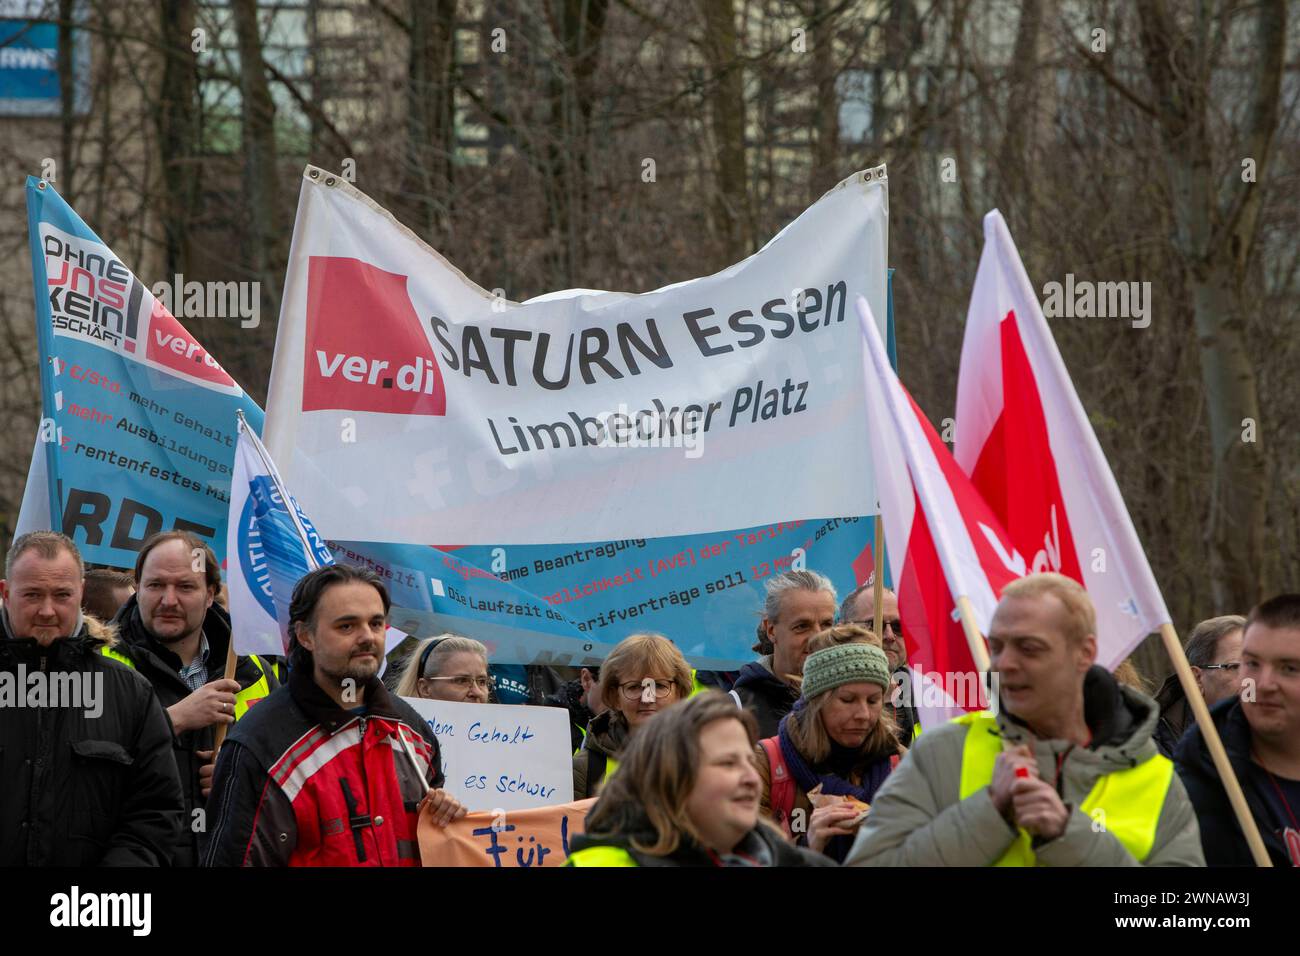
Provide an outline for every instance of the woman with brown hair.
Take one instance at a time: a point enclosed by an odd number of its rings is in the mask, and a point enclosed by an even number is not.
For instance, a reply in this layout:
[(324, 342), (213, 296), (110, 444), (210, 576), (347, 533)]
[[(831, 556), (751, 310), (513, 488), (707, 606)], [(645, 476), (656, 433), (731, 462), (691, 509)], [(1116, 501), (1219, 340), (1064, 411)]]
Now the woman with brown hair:
[(608, 709), (591, 720), (581, 749), (573, 757), (574, 799), (581, 800), (595, 795), (601, 783), (617, 769), (622, 752), (631, 735), (661, 710), (687, 698), (691, 693), (693, 684), (690, 667), (673, 643), (660, 634), (645, 633), (628, 636), (616, 646), (600, 667), (599, 696)]
[(808, 642), (810, 653), (805, 662), (801, 697), (792, 712), (781, 721), (777, 736), (761, 741), (757, 748), (759, 773), (763, 780), (762, 810), (801, 843), (842, 863), (878, 789), (904, 753), (889, 715), (882, 710), (892, 684), (887, 658), (870, 631), (858, 625), (840, 625), (822, 632)]
[(808, 866), (831, 865), (827, 858), (789, 844), (774, 827), (759, 818), (759, 779), (752, 759), (757, 733), (753, 715), (736, 708), (731, 698), (716, 691), (704, 691), (643, 726), (625, 751), (620, 772), (609, 780), (602, 795), (586, 818), (585, 833), (574, 838), (567, 866)]

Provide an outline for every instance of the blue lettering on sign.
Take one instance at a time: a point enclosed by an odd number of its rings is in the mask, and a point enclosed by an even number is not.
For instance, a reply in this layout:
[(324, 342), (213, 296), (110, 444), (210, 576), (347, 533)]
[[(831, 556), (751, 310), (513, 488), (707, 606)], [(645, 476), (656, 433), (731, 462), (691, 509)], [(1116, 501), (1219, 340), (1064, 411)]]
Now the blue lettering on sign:
[(513, 777), (502, 773), (495, 788), (500, 793), (518, 793), (533, 797), (539, 797), (543, 799), (548, 799), (555, 793), (555, 788), (534, 782), (528, 782), (522, 775)]
[[(544, 855), (553, 851), (539, 843), (535, 848), (529, 846), (527, 858), (524, 854), (524, 847), (516, 848), (516, 855), (517, 865), (522, 868), (527, 868), (534, 865), (534, 848), (536, 852), (536, 865), (543, 866)], [(537, 837), (529, 836), (528, 843), (535, 843)], [(518, 836), (519, 843), (523, 842), (523, 836)]]
[(568, 815), (562, 815), (560, 827), (562, 848), (566, 860), (569, 854), (568, 831)]
[[(492, 826), (474, 829), (471, 835), (478, 836), (488, 835), (491, 843), (485, 850), (486, 854), (492, 857), (494, 867), (500, 868), (502, 865), (500, 861), (500, 855), (507, 852), (507, 848), (499, 844), (498, 837), (498, 829)], [(500, 832), (512, 832), (517, 828), (512, 824), (508, 824), (501, 828)]]
[(510, 744), (522, 743), (532, 739), (536, 735), (531, 732), (529, 725), (516, 725), (512, 733), (510, 730), (502, 731), (494, 725), (490, 731), (483, 729), (481, 722), (476, 721), (470, 727), (468, 733), (468, 739), (472, 741), (491, 742)]
[(455, 736), (454, 725), (450, 723), (439, 722), (436, 717), (427, 720), (432, 731), (436, 737), (449, 736)]

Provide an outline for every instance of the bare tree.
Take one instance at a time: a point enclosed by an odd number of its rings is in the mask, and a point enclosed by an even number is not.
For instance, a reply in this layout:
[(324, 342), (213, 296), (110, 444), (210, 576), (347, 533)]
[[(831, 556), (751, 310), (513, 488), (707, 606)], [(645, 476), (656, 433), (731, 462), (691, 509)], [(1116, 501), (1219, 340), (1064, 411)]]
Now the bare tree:
[(1252, 307), (1250, 267), (1257, 250), (1263, 190), (1259, 182), (1266, 177), (1279, 116), (1281, 82), (1287, 34), (1286, 0), (1262, 0), (1254, 5), (1254, 32), (1245, 124), (1238, 145), (1242, 161), (1254, 164), (1254, 176), (1247, 181), (1240, 168), (1215, 170), (1213, 77), (1233, 27), (1234, 11), (1224, 4), (1199, 4), (1179, 18), (1163, 0), (1146, 0), (1138, 5), (1146, 72), (1155, 98), (1149, 105), (1165, 149), (1164, 171), (1174, 209), (1174, 241), (1186, 265), (1208, 414), (1213, 476), (1207, 533), (1216, 601), (1220, 607), (1250, 607), (1262, 594), (1264, 526), (1267, 499), (1265, 450), (1257, 430), (1262, 427), (1256, 363), (1248, 350), (1246, 328)]
[(165, 272), (169, 275), (187, 271), (190, 263), (190, 222), (197, 207), (199, 175), (197, 148), (199, 139), (197, 67), (194, 48), (195, 0), (159, 0), (158, 5), (163, 67), (155, 114), (164, 188), (162, 221), (165, 238)]
[(707, 97), (713, 142), (714, 202), (715, 226), (722, 241), (722, 256), (728, 263), (747, 256), (753, 247), (752, 223), (753, 217), (749, 195), (745, 135), (746, 117), (742, 63), (739, 57), (734, 0), (700, 0), (704, 23), (703, 49), (709, 72)]
[(232, 11), (236, 29), (240, 66), (241, 122), (243, 149), (243, 177), (249, 225), (244, 237), (245, 259), (260, 284), (265, 308), (273, 312), (279, 307), (278, 280), (284, 265), (282, 250), (287, 244), (283, 235), (275, 128), (275, 108), (267, 77), (258, 22), (256, 0), (232, 0)]
[(455, 150), (454, 97), (456, 0), (410, 0), (408, 7), (409, 44), (408, 61), (406, 161), (402, 179), (402, 207), (409, 212), (408, 224), (428, 241), (440, 240), (452, 223), (453, 177), (453, 158)]

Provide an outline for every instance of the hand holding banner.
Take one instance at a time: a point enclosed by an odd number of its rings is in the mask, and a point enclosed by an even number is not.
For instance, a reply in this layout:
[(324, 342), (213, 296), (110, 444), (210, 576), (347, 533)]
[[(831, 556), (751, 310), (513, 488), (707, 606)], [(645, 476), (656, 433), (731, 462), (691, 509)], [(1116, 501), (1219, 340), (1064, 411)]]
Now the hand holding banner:
[(565, 863), (573, 837), (584, 832), (585, 817), (596, 802), (595, 798), (548, 807), (500, 813), (471, 813), (443, 828), (435, 824), (428, 813), (422, 813), (417, 827), (423, 867), (470, 866), (506, 868), (557, 867)]

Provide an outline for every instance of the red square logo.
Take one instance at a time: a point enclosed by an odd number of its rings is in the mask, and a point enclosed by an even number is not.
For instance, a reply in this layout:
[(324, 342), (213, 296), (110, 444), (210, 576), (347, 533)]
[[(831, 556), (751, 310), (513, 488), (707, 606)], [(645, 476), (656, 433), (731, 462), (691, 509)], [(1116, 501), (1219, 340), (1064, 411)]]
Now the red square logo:
[(312, 256), (309, 265), (303, 395), (302, 411), (336, 410), (443, 416), (446, 412), (446, 397), (441, 371), (407, 293), (407, 276), (390, 273), (354, 258)]

